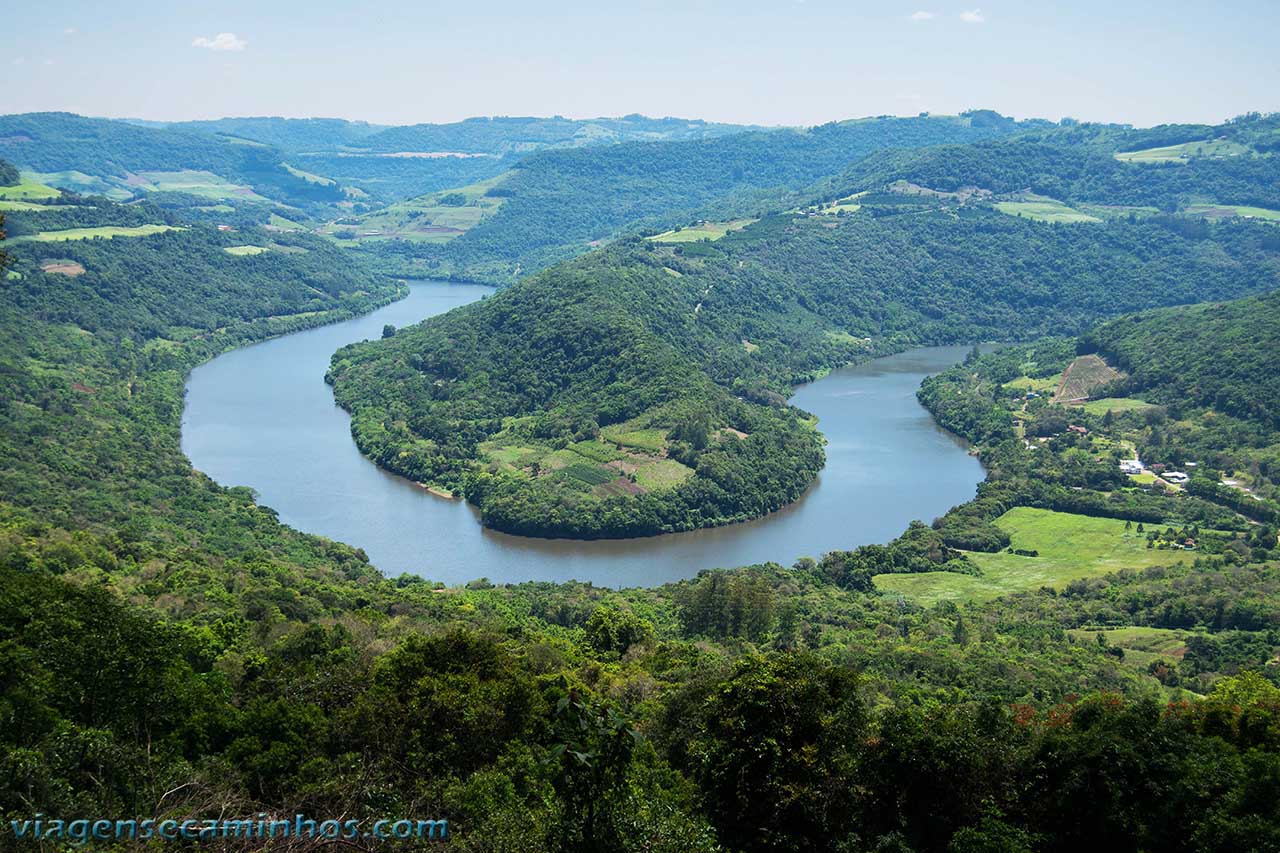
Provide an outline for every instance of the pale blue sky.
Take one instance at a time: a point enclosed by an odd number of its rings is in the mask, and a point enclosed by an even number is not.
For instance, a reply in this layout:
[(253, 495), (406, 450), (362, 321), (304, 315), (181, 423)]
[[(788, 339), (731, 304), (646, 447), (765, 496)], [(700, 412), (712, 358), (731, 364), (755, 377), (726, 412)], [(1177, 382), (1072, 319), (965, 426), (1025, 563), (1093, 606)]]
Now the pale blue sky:
[(93, 115), (180, 119), (241, 115), (332, 116), (390, 123), (441, 122), (477, 115), (619, 115), (634, 112), (764, 124), (810, 124), (856, 116), (990, 108), (1014, 115), (1133, 122), (1218, 121), (1249, 110), (1280, 111), (1280, 0), (1120, 2), (1023, 2), (983, 0), (791, 0), (720, 2), (637, 0), (625, 3), (390, 0), (372, 4), (324, 1), (260, 0), (79, 2), (14, 0), (4, 15), (0, 113), (57, 109)]

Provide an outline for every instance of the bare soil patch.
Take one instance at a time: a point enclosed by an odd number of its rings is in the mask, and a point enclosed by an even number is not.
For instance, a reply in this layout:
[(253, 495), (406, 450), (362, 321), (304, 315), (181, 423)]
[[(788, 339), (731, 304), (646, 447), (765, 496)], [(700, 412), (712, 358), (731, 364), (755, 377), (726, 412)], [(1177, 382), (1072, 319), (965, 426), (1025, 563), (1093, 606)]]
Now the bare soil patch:
[(73, 277), (81, 275), (86, 272), (85, 268), (78, 262), (60, 262), (48, 262), (41, 265), (41, 270), (46, 273), (51, 274), (59, 274)]

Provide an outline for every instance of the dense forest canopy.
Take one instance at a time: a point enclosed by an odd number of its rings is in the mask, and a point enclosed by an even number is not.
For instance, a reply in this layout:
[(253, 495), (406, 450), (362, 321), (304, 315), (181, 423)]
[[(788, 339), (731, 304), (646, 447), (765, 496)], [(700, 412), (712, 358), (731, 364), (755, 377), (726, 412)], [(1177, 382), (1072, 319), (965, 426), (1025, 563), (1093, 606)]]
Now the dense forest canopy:
[(540, 152), (520, 160), (514, 173), (489, 192), (506, 198), (500, 212), (443, 246), (394, 242), (375, 245), (381, 255), (399, 256), (435, 277), (451, 275), (506, 285), (522, 271), (528, 273), (587, 251), (595, 241), (611, 239), (652, 219), (670, 220), (677, 215), (691, 216), (701, 207), (735, 193), (784, 187), (799, 189), (877, 150), (969, 142), (1012, 133), (1019, 125), (994, 113), (985, 121), (984, 116), (891, 118), (884, 117), (832, 123), (803, 130), (742, 133), (699, 142), (632, 143), (608, 147)]
[[(289, 529), (246, 488), (223, 488), (191, 468), (179, 445), (184, 376), (195, 365), (233, 346), (367, 311), (404, 291), (328, 241), (250, 217), (218, 230), (196, 199), (154, 198), (130, 205), (29, 185), (37, 200), (4, 200), (17, 239), (0, 294), (0, 826), (41, 816), (176, 819), (283, 815), (444, 818), (454, 848), (471, 851), (882, 851), (1271, 850), (1280, 846), (1280, 556), (1274, 347), (1277, 228), (1233, 215), (1208, 222), (1181, 207), (1202, 191), (1227, 204), (1270, 166), (1119, 165), (1153, 174), (1149, 202), (1158, 207), (1060, 226), (1004, 213), (994, 198), (942, 195), (944, 164), (908, 151), (867, 160), (863, 196), (840, 174), (721, 229), (635, 236), (538, 274), (481, 303), (336, 354), (331, 375), (362, 448), (385, 466), (466, 489), (493, 523), (540, 533), (550, 524), (584, 536), (721, 523), (791, 499), (822, 463), (821, 433), (784, 399), (792, 383), (842, 362), (921, 343), (1022, 338), (927, 380), (919, 395), (939, 423), (970, 440), (989, 471), (976, 499), (885, 544), (700, 575), (655, 589), (610, 590), (578, 583), (444, 588), (418, 576), (384, 577), (359, 548)], [(1200, 128), (1167, 128), (1126, 144), (1126, 130), (1067, 124), (1021, 149), (957, 149), (956, 182), (983, 168), (1022, 191), (1017, 169), (1054, 178), (1106, 170), (1093, 155), (1197, 140)], [(1052, 399), (1079, 357), (1101, 354), (1114, 365), (1096, 398), (1077, 404)], [(1092, 200), (1090, 185), (1144, 193), (1142, 180), (1067, 181), (1058, 202)], [(1135, 453), (1155, 469), (1198, 471), (1185, 487), (1118, 468)], [(1098, 151), (1046, 154), (1044, 139), (1070, 134)], [(1262, 118), (1240, 122), (1240, 139), (1264, 156)], [(1102, 538), (1122, 557), (1094, 564), (1082, 553)], [(1003, 129), (1001, 117), (979, 112), (969, 122)], [(1115, 320), (1117, 313), (1210, 300)], [(221, 839), (227, 850), (258, 849), (259, 842)], [(1029, 549), (1030, 523), (1050, 532)]]
[(1152, 313), (1117, 320), (1092, 330), (1082, 341), (1083, 348), (1099, 351), (1130, 375), (1126, 385), (1149, 400), (1173, 407), (1209, 407), (1235, 417), (1257, 421), (1272, 430), (1280, 431), (1280, 293), (1271, 293), (1255, 298)]
[[(376, 461), (412, 478), (458, 490), (479, 506), (487, 524), (513, 532), (594, 537), (654, 533), (715, 524), (770, 510), (796, 496), (821, 462), (805, 445), (812, 431), (781, 404), (792, 385), (827, 367), (918, 343), (939, 344), (1074, 331), (1124, 310), (1263, 291), (1280, 281), (1280, 254), (1266, 226), (1227, 223), (1191, 239), (1158, 220), (1118, 220), (1087, 227), (1051, 227), (980, 208), (954, 210), (919, 204), (905, 216), (890, 199), (888, 215), (870, 215), (878, 208), (867, 199), (860, 216), (774, 215), (710, 243), (668, 244), (649, 239), (630, 239), (529, 279), (514, 290), (382, 340), (348, 347), (336, 354), (330, 371), (339, 402), (353, 411), (356, 442)], [(639, 460), (627, 455), (628, 433), (651, 431), (651, 451), (683, 463), (688, 478), (668, 490), (631, 489), (619, 472)], [(584, 458), (534, 456), (567, 447)]]

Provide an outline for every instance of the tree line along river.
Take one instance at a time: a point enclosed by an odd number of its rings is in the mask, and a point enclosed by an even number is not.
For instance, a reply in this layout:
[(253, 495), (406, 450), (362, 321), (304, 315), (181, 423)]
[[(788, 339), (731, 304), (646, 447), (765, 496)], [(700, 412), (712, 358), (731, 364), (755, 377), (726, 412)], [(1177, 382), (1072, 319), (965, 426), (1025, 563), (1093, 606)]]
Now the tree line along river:
[(323, 378), (333, 352), (347, 343), (379, 336), (384, 325), (406, 326), (480, 298), (491, 290), (477, 285), (413, 282), (408, 297), (363, 317), (303, 331), (226, 353), (194, 370), (188, 381), (182, 429), (182, 448), (197, 468), (226, 486), (248, 486), (291, 527), (362, 547), (376, 566), (391, 576), (406, 572), (455, 585), (484, 576), (496, 583), (579, 580), (606, 586), (652, 586), (695, 575), (701, 569), (774, 561), (789, 564), (798, 557), (892, 539), (913, 519), (929, 520), (972, 497), (984, 471), (960, 442), (936, 426), (914, 393), (923, 378), (964, 358), (967, 347), (922, 348), (840, 370), (796, 390), (791, 402), (816, 415), (827, 440), (827, 465), (800, 501), (763, 519), (720, 528), (641, 539), (601, 541), (539, 540), (501, 534), (481, 527), (476, 512), (464, 502), (441, 499), (413, 483), (381, 470), (359, 453), (349, 433), (349, 416), (337, 406)]

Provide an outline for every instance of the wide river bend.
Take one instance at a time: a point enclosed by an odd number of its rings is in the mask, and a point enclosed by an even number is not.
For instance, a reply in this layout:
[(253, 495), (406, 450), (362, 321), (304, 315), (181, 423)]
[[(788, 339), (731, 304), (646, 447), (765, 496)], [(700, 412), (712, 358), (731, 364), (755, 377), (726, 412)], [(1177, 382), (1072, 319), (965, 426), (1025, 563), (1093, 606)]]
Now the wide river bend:
[(187, 385), (182, 431), (182, 448), (197, 468), (225, 486), (247, 485), (291, 527), (362, 547), (375, 565), (390, 576), (408, 572), (454, 585), (485, 576), (495, 583), (580, 580), (611, 587), (657, 585), (696, 574), (699, 569), (773, 561), (789, 564), (799, 556), (887, 541), (902, 532), (912, 519), (929, 520), (972, 497), (983, 469), (958, 440), (937, 427), (913, 396), (922, 378), (964, 358), (965, 347), (923, 348), (842, 369), (797, 390), (791, 402), (818, 416), (827, 441), (827, 465), (802, 500), (765, 518), (721, 528), (642, 539), (584, 542), (516, 537), (481, 528), (476, 512), (465, 503), (438, 498), (411, 482), (382, 471), (360, 454), (349, 433), (349, 416), (337, 406), (323, 377), (332, 354), (344, 344), (380, 336), (384, 324), (406, 326), (480, 298), (490, 290), (476, 285), (413, 282), (409, 297), (365, 316), (293, 334), (226, 353), (194, 370)]

